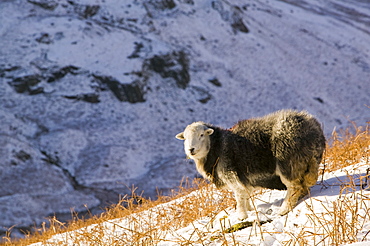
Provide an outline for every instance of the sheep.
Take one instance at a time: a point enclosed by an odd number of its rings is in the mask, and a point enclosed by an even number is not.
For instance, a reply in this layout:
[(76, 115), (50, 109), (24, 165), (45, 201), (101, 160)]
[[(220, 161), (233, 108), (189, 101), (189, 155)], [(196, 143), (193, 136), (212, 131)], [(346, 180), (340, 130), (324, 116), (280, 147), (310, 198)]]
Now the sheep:
[(205, 178), (215, 184), (217, 188), (224, 188), (231, 189), (234, 193), (236, 201), (236, 210), (238, 218), (242, 220), (247, 218), (247, 211), (251, 211), (250, 197), (255, 189), (266, 188), (270, 189), (287, 190), (287, 193), (278, 213), (280, 215), (285, 215), (297, 205), (298, 201), (309, 193), (309, 188), (317, 183), (319, 163), (322, 159), (326, 141), (320, 123), (311, 115), (304, 111), (300, 112), (292, 110), (282, 110), (267, 115), (263, 117), (245, 120), (241, 120), (230, 129), (225, 129), (202, 122), (195, 122), (187, 126), (184, 131), (176, 135), (177, 139), (184, 140), (184, 149), (187, 156), (194, 160), (198, 172)]

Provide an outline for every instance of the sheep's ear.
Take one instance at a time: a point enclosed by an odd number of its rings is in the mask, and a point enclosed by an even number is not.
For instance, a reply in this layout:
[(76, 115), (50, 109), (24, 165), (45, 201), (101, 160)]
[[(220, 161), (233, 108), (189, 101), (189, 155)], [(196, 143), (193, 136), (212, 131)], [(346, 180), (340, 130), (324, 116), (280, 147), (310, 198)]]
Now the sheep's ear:
[(185, 132), (182, 132), (178, 134), (177, 133), (176, 138), (181, 140), (185, 140), (184, 133)]
[(208, 129), (204, 132), (208, 135), (212, 135), (214, 132), (214, 130), (210, 128)]

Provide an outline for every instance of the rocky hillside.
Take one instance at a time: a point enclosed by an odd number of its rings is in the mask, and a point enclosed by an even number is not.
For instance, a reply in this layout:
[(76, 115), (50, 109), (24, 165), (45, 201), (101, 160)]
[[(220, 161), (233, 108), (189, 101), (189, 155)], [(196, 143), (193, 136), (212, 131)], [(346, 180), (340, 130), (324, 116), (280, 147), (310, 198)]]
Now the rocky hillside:
[(335, 128), (346, 127), (349, 119), (361, 124), (369, 120), (370, 88), (370, 5), (369, 1), (315, 0), (311, 1), (167, 0), (88, 1), (84, 0), (0, 0), (0, 232), (14, 225), (20, 229), (41, 223), (46, 216), (70, 214), (70, 208), (82, 213), (88, 206), (94, 213), (132, 191), (132, 187), (138, 187), (137, 192), (144, 190), (144, 195), (155, 197), (157, 189), (164, 194), (178, 185), (183, 176), (192, 177), (196, 175), (194, 166), (184, 159), (182, 144), (173, 137), (190, 122), (201, 120), (229, 128), (237, 120), (258, 116), (283, 108), (305, 109), (319, 118), (328, 134)]

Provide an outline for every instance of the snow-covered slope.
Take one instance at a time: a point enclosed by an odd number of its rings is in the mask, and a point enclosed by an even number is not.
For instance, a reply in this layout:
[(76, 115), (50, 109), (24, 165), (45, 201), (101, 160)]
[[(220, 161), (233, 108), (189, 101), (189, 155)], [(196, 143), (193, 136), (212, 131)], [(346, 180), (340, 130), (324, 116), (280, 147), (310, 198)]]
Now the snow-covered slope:
[(368, 1), (303, 1), (147, 0), (143, 1), (32, 0), (0, 1), (0, 232), (14, 225), (19, 228), (41, 223), (47, 215), (57, 214), (63, 220), (62, 214), (68, 214), (71, 207), (80, 212), (86, 209), (85, 204), (94, 212), (117, 200), (120, 194), (129, 193), (133, 184), (147, 196), (155, 196), (157, 188), (164, 193), (179, 184), (183, 176), (195, 177), (195, 168), (184, 159), (181, 142), (173, 137), (189, 123), (200, 120), (227, 127), (241, 119), (258, 116), (283, 108), (304, 109), (317, 116), (328, 134), (335, 128), (345, 127), (349, 119), (361, 124), (369, 120), (370, 82), (370, 37), (369, 32), (370, 5)]
[[(192, 196), (203, 196), (199, 194), (202, 190), (195, 191), (186, 196), (143, 212), (119, 219), (108, 221), (98, 225), (94, 225), (74, 231), (56, 235), (44, 243), (31, 244), (32, 246), (68, 244), (69, 245), (88, 245), (92, 239), (88, 232), (99, 236), (94, 242), (104, 245), (115, 245), (118, 241), (122, 244), (131, 242), (135, 245), (152, 245), (180, 245), (185, 242), (192, 245), (226, 245), (254, 245), (282, 245), (298, 243), (302, 245), (329, 245), (342, 244), (346, 242), (363, 242), (370, 243), (370, 190), (365, 188), (369, 181), (365, 178), (369, 163), (364, 162), (335, 172), (325, 173), (316, 186), (312, 187), (310, 196), (306, 198), (291, 212), (283, 217), (276, 214), (281, 204), (286, 191), (266, 191), (254, 198), (254, 204), (256, 211), (250, 212), (248, 221), (258, 221), (267, 222), (260, 226), (256, 224), (231, 233), (222, 233), (222, 231), (239, 222), (234, 218), (236, 215), (233, 208), (222, 211), (215, 218), (205, 217), (177, 230), (172, 230), (171, 225), (168, 231), (159, 231), (159, 224), (149, 224), (148, 221), (156, 221), (152, 218), (177, 205), (180, 215), (183, 201)], [(147, 237), (142, 237), (140, 242), (135, 236), (141, 232), (132, 224), (138, 224), (144, 221), (142, 230), (148, 233)], [(222, 199), (222, 196), (213, 195), (207, 199)]]

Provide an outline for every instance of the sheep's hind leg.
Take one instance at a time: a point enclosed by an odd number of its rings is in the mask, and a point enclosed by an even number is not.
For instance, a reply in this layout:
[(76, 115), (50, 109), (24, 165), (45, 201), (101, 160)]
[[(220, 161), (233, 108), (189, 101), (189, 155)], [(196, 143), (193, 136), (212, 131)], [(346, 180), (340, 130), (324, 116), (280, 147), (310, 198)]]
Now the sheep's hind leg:
[(302, 185), (302, 183), (300, 180), (290, 181), (285, 180), (282, 178), (283, 183), (287, 186), (287, 194), (279, 211), (279, 215), (284, 215), (291, 211), (297, 204), (299, 200), (303, 197), (308, 194), (308, 189)]
[(285, 215), (295, 207), (300, 199), (309, 194), (309, 188), (316, 184), (318, 176), (318, 164), (313, 159), (309, 167), (309, 171), (304, 174), (303, 178), (293, 181), (289, 181), (282, 176), (280, 176), (282, 182), (286, 185), (287, 189), (287, 194), (281, 207), (279, 213), (281, 215)]
[[(278, 213), (280, 215), (284, 215), (291, 211), (297, 204), (299, 200), (303, 197), (308, 194), (309, 190), (305, 183), (306, 183), (304, 177), (300, 177), (300, 175), (296, 175), (298, 174), (293, 175), (291, 170), (289, 167), (292, 165), (285, 164), (285, 166), (283, 162), (283, 164), (277, 165), (276, 174), (281, 177), (280, 178), (282, 182), (286, 187), (287, 189), (287, 193), (282, 205)], [(281, 170), (281, 167), (286, 167), (285, 169)], [(298, 172), (299, 174), (299, 170), (295, 170)], [(295, 176), (294, 178), (291, 176)]]

